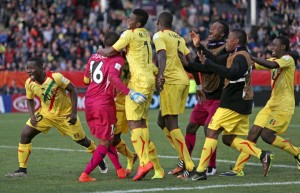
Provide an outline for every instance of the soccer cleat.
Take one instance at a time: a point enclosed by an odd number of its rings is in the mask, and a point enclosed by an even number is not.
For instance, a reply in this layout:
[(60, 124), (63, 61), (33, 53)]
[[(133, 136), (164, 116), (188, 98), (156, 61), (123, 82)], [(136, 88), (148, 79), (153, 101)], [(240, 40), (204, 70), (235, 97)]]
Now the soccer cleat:
[(154, 175), (151, 179), (160, 179), (164, 178), (165, 174), (164, 170), (162, 168), (158, 170), (154, 170), (155, 174)]
[(108, 171), (108, 165), (104, 159), (99, 163), (98, 167), (101, 173), (107, 173)]
[(263, 175), (266, 177), (267, 176), (269, 171), (271, 168), (272, 164), (272, 160), (273, 160), (275, 155), (271, 152), (267, 151), (262, 151), (262, 153), (260, 159), (262, 163), (263, 167)]
[(126, 170), (130, 171), (129, 174), (130, 174), (133, 168), (133, 166), (136, 161), (138, 157), (136, 153), (134, 153), (134, 157), (132, 158), (127, 158), (127, 165)]
[(125, 169), (123, 167), (121, 168), (120, 169), (116, 171), (119, 179), (125, 179), (127, 176), (128, 175)]
[(176, 177), (186, 181), (190, 181), (205, 180), (207, 179), (206, 171), (201, 172), (197, 172), (194, 168), (192, 171), (184, 170), (184, 172), (180, 175)]
[(27, 173), (17, 170), (15, 172), (6, 174), (5, 176), (8, 177), (12, 178), (17, 177), (26, 177), (27, 175)]
[(140, 166), (139, 165), (138, 170), (136, 174), (133, 178), (133, 181), (137, 181), (140, 180), (145, 177), (146, 174), (152, 169), (153, 169), (153, 165), (152, 162), (149, 161), (145, 166)]
[(182, 172), (184, 171), (184, 164), (183, 160), (178, 160), (177, 166), (172, 170), (167, 173), (170, 175), (178, 175)]
[(214, 167), (208, 167), (206, 173), (207, 176), (212, 176), (216, 174), (217, 169)]
[(89, 176), (87, 173), (83, 172), (80, 176), (79, 178), (79, 182), (92, 182), (96, 181), (96, 179)]
[(297, 162), (297, 167), (299, 171), (300, 169), (300, 154), (296, 155), (298, 156), (294, 156), (294, 157)]
[(220, 173), (219, 176), (237, 176), (241, 177), (244, 176), (244, 172), (241, 170), (242, 171), (237, 171), (231, 170), (227, 172)]

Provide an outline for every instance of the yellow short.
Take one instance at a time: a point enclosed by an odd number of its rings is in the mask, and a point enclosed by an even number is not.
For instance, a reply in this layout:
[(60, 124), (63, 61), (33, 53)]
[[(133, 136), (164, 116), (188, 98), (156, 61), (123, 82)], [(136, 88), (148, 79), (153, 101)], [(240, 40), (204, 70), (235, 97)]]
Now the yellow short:
[(283, 133), (286, 131), (291, 120), (293, 115), (294, 114), (286, 111), (271, 110), (268, 106), (267, 106), (260, 110), (255, 119), (254, 124), (263, 128), (267, 128), (276, 132), (277, 133)]
[(188, 85), (182, 85), (166, 84), (165, 82), (163, 91), (160, 94), (160, 107), (162, 116), (169, 115), (176, 115), (181, 114), (183, 113), (185, 108), (188, 95), (189, 87)]
[[(75, 125), (69, 125), (69, 124), (65, 116), (58, 117), (56, 116), (49, 116), (49, 114), (48, 113), (46, 117), (42, 112), (38, 111), (35, 114), (36, 116), (39, 121), (37, 125), (36, 129), (44, 133), (46, 133), (53, 127), (57, 129), (63, 136), (68, 135), (74, 140), (77, 141), (84, 139), (86, 135), (81, 124), (79, 117), (77, 115), (77, 120)], [(31, 123), (30, 122), (30, 118), (26, 123), (28, 126), (33, 127)]]
[(115, 134), (120, 134), (118, 133), (126, 134), (128, 131), (128, 125), (126, 117), (125, 111), (117, 111), (116, 113), (117, 121), (115, 127), (114, 135)]
[(125, 109), (127, 120), (132, 120), (136, 121), (138, 120), (145, 119), (148, 117), (148, 113), (150, 105), (152, 100), (152, 96), (154, 91), (154, 84), (153, 87), (149, 89), (138, 87), (131, 85), (129, 85), (127, 86), (137, 92), (139, 92), (145, 95), (147, 98), (146, 102), (142, 104), (138, 104), (131, 100), (129, 96), (126, 96), (125, 101)]
[(223, 135), (247, 135), (249, 130), (249, 115), (243, 115), (229, 109), (219, 107), (212, 118), (208, 126), (209, 129), (213, 130), (217, 130), (220, 128), (224, 128)]

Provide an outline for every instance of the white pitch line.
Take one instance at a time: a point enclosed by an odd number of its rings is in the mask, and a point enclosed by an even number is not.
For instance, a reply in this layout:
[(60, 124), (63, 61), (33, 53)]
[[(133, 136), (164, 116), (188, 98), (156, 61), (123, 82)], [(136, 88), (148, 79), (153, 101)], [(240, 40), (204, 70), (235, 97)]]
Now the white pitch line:
[(290, 181), (288, 182), (280, 182), (264, 183), (260, 183), (232, 184), (225, 184), (227, 185), (218, 184), (206, 186), (186, 187), (169, 187), (161, 188), (141, 189), (137, 189), (125, 190), (121, 190), (98, 192), (88, 192), (91, 193), (124, 193), (149, 192), (172, 191), (191, 190), (196, 190), (215, 189), (223, 188), (238, 187), (246, 187), (261, 186), (265, 186), (284, 185), (300, 185), (300, 181)]
[[(38, 150), (56, 151), (79, 152), (86, 152), (85, 150), (79, 149), (78, 150), (72, 149), (53, 148), (35, 147), (34, 147), (31, 149)], [(284, 165), (278, 164), (280, 165), (275, 164), (272, 164), (272, 167), (285, 168), (291, 168), (295, 169), (297, 167), (295, 166), (288, 165)], [(159, 158), (168, 159), (178, 159), (178, 157), (176, 156), (158, 155)], [(222, 163), (230, 163), (235, 164), (235, 161), (227, 160), (222, 160), (218, 159), (215, 161)], [(12, 149), (16, 149), (19, 147), (15, 146), (6, 146), (0, 145), (0, 148)], [(261, 164), (259, 163), (247, 162), (247, 165), (256, 166), (261, 166)], [(199, 158), (191, 158), (194, 160), (199, 161)]]

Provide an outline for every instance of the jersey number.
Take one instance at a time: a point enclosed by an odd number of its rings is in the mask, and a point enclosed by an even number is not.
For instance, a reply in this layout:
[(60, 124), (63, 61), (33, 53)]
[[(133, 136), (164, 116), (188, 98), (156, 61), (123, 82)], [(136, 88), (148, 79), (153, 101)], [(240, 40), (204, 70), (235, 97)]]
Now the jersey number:
[(95, 61), (91, 61), (90, 64), (91, 82), (92, 81), (93, 81), (98, 84), (102, 82), (103, 80), (103, 71), (102, 73), (101, 69), (103, 65), (103, 62), (101, 61), (95, 63)]

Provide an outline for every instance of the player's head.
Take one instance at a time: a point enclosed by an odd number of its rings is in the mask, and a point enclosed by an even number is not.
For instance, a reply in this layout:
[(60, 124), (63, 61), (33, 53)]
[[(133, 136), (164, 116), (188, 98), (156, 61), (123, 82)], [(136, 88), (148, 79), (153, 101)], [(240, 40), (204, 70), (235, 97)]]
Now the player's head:
[(159, 28), (170, 28), (172, 27), (173, 17), (171, 13), (167, 12), (163, 12), (159, 15), (157, 23), (159, 30), (162, 30)]
[(34, 81), (41, 81), (42, 74), (44, 73), (43, 66), (43, 59), (39, 57), (33, 57), (29, 59), (26, 65), (26, 71), (33, 82)]
[(236, 48), (241, 47), (245, 47), (247, 42), (247, 35), (245, 31), (240, 29), (235, 29), (230, 32), (226, 42), (226, 50), (230, 52), (235, 50)]
[(229, 28), (228, 24), (221, 20), (216, 20), (218, 21), (213, 22), (209, 30), (208, 41), (214, 41), (225, 40), (227, 37), (229, 33)]
[(108, 32), (105, 34), (104, 41), (104, 45), (107, 47), (109, 47), (113, 45), (118, 40), (120, 36), (115, 32)]
[(147, 12), (145, 10), (141, 9), (134, 9), (130, 15), (127, 21), (127, 25), (128, 29), (131, 29), (140, 28), (144, 27), (147, 22), (149, 16)]
[(290, 50), (290, 42), (288, 38), (284, 36), (276, 36), (271, 45), (272, 56), (278, 58), (280, 57)]

